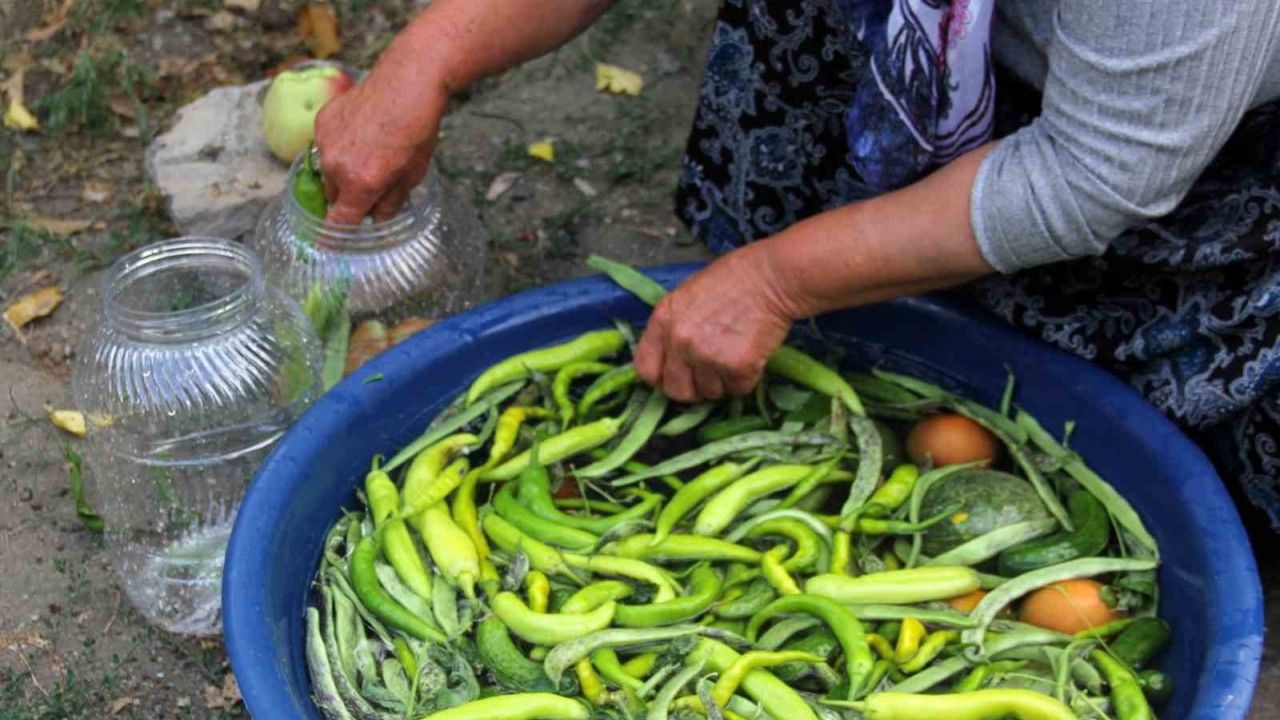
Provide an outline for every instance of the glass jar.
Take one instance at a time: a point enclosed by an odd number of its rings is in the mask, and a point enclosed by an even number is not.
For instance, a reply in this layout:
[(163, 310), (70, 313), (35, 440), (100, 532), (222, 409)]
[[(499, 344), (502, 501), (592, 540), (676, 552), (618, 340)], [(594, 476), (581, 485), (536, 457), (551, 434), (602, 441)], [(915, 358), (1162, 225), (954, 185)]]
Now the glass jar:
[(103, 276), (101, 318), (83, 342), (72, 371), (72, 391), (79, 408), (86, 414), (89, 444), (84, 457), (91, 503), (104, 518), (106, 543), (128, 598), (147, 619), (170, 632), (205, 635), (220, 631), (220, 591), (223, 554), (237, 508), (250, 479), (272, 445), (319, 394), (320, 345), (299, 305), (265, 283), (258, 259), (242, 245), (223, 240), (183, 238), (150, 245), (121, 258)]
[(300, 157), (291, 169), (285, 193), (268, 205), (249, 243), (262, 259), (268, 282), (280, 288), (310, 309), (323, 294), (345, 298), (346, 310), (352, 320), (372, 319), (395, 320), (413, 316), (436, 318), (464, 309), (477, 294), (486, 241), (482, 231), (451, 210), (452, 204), (433, 167), (409, 197), (403, 210), (391, 220), (348, 225), (329, 223), (303, 209), (292, 193), (294, 179), (304, 163)]

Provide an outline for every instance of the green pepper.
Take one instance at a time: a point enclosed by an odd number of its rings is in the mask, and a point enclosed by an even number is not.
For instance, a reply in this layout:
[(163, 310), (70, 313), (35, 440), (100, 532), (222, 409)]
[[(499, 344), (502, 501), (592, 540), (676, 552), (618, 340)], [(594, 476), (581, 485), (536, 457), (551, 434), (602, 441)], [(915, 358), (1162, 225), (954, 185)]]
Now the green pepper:
[(301, 208), (318, 219), (324, 219), (328, 211), (328, 202), (326, 198), (323, 178), (319, 170), (313, 165), (313, 144), (305, 151), (303, 165), (293, 178), (292, 189), (294, 198)]

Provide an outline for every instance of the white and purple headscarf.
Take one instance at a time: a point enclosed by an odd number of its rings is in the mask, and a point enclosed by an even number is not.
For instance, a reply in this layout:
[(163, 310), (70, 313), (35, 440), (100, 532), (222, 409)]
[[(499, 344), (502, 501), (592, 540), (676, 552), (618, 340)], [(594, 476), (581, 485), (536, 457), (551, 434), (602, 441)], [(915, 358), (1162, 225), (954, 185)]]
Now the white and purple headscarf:
[(870, 54), (871, 72), (858, 89), (857, 96), (845, 119), (852, 163), (866, 184), (885, 190), (899, 187), (987, 141), (991, 137), (995, 91), (990, 44), (994, 0), (837, 0)]

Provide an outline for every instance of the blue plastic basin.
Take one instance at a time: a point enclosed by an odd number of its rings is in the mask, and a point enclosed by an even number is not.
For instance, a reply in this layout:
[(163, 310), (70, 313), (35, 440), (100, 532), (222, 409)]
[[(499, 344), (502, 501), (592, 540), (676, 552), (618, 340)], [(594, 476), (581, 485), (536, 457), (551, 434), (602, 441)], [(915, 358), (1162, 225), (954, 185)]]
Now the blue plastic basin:
[[(1244, 720), (1255, 686), (1263, 636), (1262, 596), (1256, 567), (1236, 510), (1207, 459), (1177, 429), (1124, 384), (1084, 362), (1036, 342), (943, 299), (914, 299), (825, 316), (816, 323), (825, 341), (847, 350), (851, 366), (873, 363), (930, 378), (991, 404), (997, 401), (1010, 367), (1019, 378), (1018, 402), (1052, 428), (1077, 420), (1072, 445), (1137, 507), (1162, 547), (1162, 609), (1177, 637), (1164, 662), (1177, 687), (1162, 720)], [(224, 616), (228, 653), (245, 702), (253, 717), (268, 720), (321, 717), (312, 704), (303, 650), (304, 609), (327, 529), (354, 500), (354, 490), (374, 453), (390, 454), (419, 434), (426, 423), (482, 369), (505, 356), (606, 326), (614, 317), (641, 324), (648, 309), (612, 284), (598, 277), (559, 284), (506, 298), (445, 321), (385, 353), (325, 396), (296, 424), (262, 466), (241, 507), (225, 561)], [(671, 287), (697, 267), (689, 265), (655, 269), (653, 276)]]

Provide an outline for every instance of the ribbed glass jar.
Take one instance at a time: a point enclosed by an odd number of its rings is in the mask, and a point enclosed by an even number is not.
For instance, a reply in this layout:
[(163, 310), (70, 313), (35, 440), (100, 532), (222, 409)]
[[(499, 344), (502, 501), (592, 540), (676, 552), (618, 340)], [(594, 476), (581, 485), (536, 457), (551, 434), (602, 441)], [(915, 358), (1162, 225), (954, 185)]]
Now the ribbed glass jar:
[(285, 193), (266, 208), (249, 244), (263, 260), (267, 280), (306, 306), (317, 297), (317, 291), (345, 293), (348, 314), (355, 320), (375, 317), (385, 320), (416, 316), (436, 318), (464, 309), (474, 295), (483, 262), (484, 239), (451, 216), (445, 193), (434, 168), (411, 194), (402, 212), (390, 220), (352, 225), (331, 224), (305, 211), (292, 194), (293, 181), (302, 166), (301, 158), (293, 165)]
[(84, 458), (92, 504), (105, 520), (105, 540), (128, 598), (146, 618), (168, 631), (187, 634), (214, 634), (220, 630), (220, 591), (223, 554), (237, 508), (251, 478), (272, 445), (319, 394), (320, 345), (299, 305), (265, 283), (258, 259), (244, 246), (222, 240), (184, 237), (147, 246), (118, 260), (103, 276), (101, 317), (82, 344), (73, 368), (72, 391), (78, 406), (87, 416), (89, 448)]

